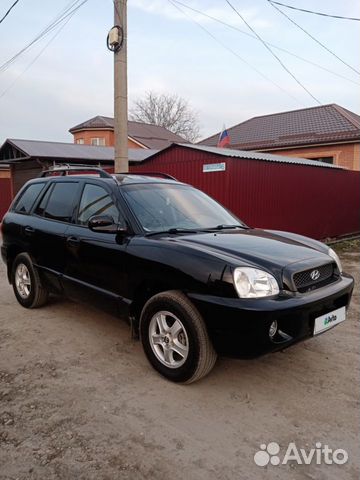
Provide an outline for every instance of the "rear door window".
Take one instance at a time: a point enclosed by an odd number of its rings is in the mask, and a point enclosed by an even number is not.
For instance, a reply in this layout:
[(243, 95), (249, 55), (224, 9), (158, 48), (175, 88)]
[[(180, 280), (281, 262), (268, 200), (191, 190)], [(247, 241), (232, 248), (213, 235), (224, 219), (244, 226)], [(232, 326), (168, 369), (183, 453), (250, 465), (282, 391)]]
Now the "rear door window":
[(78, 190), (79, 184), (78, 182), (57, 182), (53, 184), (50, 194), (49, 195), (45, 195), (36, 212), (40, 214), (43, 212), (43, 216), (49, 219), (66, 222), (70, 222), (72, 218), (75, 207), (75, 202)]
[(17, 213), (28, 214), (44, 187), (45, 183), (35, 183), (28, 186), (21, 195), (17, 201), (14, 208)]
[(48, 200), (53, 189), (54, 184), (53, 184), (49, 186), (49, 187), (43, 195), (35, 209), (34, 212), (36, 215), (43, 216), (45, 211), (45, 208), (47, 204)]
[(81, 225), (87, 225), (90, 218), (96, 215), (108, 215), (112, 217), (115, 223), (119, 223), (119, 212), (111, 197), (105, 189), (97, 185), (91, 184), (86, 184), (83, 191), (80, 203), (77, 222)]

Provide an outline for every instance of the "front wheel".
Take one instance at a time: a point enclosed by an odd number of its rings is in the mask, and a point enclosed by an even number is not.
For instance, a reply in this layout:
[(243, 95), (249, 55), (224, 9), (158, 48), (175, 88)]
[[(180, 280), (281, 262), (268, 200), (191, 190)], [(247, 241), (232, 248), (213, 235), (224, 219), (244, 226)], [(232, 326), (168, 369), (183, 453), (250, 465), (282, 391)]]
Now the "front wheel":
[(203, 319), (195, 307), (184, 294), (178, 291), (167, 291), (153, 296), (145, 305), (141, 313), (140, 326), (140, 334), (142, 343), (146, 356), (154, 368), (166, 378), (175, 382), (191, 383), (203, 377), (213, 368), (217, 357), (210, 340)]

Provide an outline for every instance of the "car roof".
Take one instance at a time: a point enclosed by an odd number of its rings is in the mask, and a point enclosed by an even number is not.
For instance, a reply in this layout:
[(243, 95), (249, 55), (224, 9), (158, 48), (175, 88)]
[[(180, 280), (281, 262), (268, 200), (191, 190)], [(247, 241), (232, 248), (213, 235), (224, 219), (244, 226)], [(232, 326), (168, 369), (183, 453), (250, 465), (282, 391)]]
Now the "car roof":
[(117, 180), (119, 184), (123, 185), (128, 184), (137, 184), (142, 183), (140, 184), (153, 183), (163, 183), (180, 184), (183, 182), (180, 182), (175, 179), (158, 177), (154, 175), (146, 175), (118, 174), (114, 174), (113, 177)]
[(182, 182), (180, 182), (175, 179), (168, 178), (164, 178), (153, 175), (143, 175), (121, 174), (112, 174), (111, 177), (113, 178), (103, 178), (96, 174), (72, 174), (70, 175), (55, 175), (43, 177), (38, 177), (29, 181), (29, 183), (33, 183), (55, 181), (55, 182), (59, 181), (81, 179), (81, 180), (90, 179), (108, 183), (113, 183), (115, 179), (118, 186), (122, 186), (132, 184), (152, 184), (156, 183), (163, 184), (173, 184), (186, 185)]

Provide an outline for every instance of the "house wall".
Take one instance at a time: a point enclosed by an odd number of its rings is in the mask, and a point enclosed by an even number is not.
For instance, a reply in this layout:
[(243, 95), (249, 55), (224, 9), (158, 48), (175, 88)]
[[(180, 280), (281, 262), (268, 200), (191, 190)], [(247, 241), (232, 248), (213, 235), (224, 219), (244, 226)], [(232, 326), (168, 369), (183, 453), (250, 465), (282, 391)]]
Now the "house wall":
[(94, 138), (104, 138), (105, 140), (105, 146), (114, 146), (114, 134), (113, 130), (85, 130), (87, 131), (83, 131), (77, 132), (73, 134), (74, 138), (74, 143), (77, 143), (77, 140), (82, 139), (84, 140), (84, 144), (87, 145), (91, 145), (91, 139)]
[(12, 190), (10, 170), (6, 171), (0, 171), (0, 223), (2, 218), (7, 211), (9, 207), (12, 200)]
[(11, 175), (10, 168), (6, 170), (0, 170), (0, 179), (10, 179), (11, 177)]
[(43, 168), (35, 161), (20, 162), (17, 164), (13, 164), (11, 169), (12, 173), (12, 193), (14, 197), (17, 193), (28, 180), (33, 179), (39, 176)]
[[(290, 231), (319, 239), (341, 236), (360, 232), (360, 217), (357, 212), (360, 201), (360, 172), (321, 167), (232, 158), (189, 149), (182, 147), (172, 147), (137, 166), (132, 166), (130, 171), (149, 171), (169, 173), (179, 180), (192, 185), (206, 192), (232, 211), (240, 218), (251, 226), (279, 230)], [(226, 163), (226, 171), (203, 173), (203, 165), (211, 163)]]
[[(114, 130), (88, 130), (86, 131), (77, 132), (73, 134), (74, 138), (74, 143), (77, 143), (77, 140), (83, 139), (85, 145), (91, 145), (91, 138), (105, 138), (105, 146), (114, 146)], [(143, 148), (142, 146), (135, 142), (130, 138), (128, 138), (128, 148)]]
[(129, 138), (128, 139), (128, 148), (145, 148), (143, 147), (137, 143), (133, 141)]
[(267, 152), (275, 154), (296, 157), (310, 158), (334, 156), (334, 164), (352, 170), (360, 170), (360, 143), (347, 144), (341, 144), (318, 146), (312, 146), (300, 148), (294, 148), (282, 150), (283, 149), (266, 150)]

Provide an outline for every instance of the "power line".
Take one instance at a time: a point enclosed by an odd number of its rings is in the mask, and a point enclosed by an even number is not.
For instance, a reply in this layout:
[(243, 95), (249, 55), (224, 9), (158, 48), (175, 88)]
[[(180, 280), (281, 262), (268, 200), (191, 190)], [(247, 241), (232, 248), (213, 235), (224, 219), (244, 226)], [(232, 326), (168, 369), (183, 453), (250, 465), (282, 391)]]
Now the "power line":
[(298, 84), (303, 90), (307, 93), (320, 105), (322, 104), (298, 79), (288, 68), (282, 61), (273, 51), (262, 38), (251, 26), (240, 13), (231, 3), (229, 0), (225, 0), (226, 2), (232, 9), (242, 20), (246, 25), (256, 36), (261, 42), (264, 46), (278, 62), (282, 67)]
[(0, 23), (2, 23), (9, 14), (11, 11), (16, 5), (19, 1), (20, 0), (16, 0), (10, 7), (8, 10), (0, 20)]
[[(64, 9), (60, 11), (50, 23), (40, 33), (36, 35), (34, 39), (30, 42), (12, 57), (7, 61), (0, 65), (0, 73), (8, 69), (10, 65), (16, 61), (18, 57), (19, 57), (50, 32), (59, 24), (65, 20), (71, 14), (71, 10), (81, 0), (72, 0)], [(76, 9), (80, 7), (80, 6), (88, 0), (84, 0)]]
[(4, 96), (5, 96), (8, 91), (12, 89), (12, 88), (17, 82), (31, 67), (38, 59), (55, 39), (69, 22), (74, 15), (75, 15), (76, 11), (74, 11), (66, 20), (55, 33), (40, 51), (36, 56), (20, 74), (14, 80), (0, 95), (0, 99)]
[(207, 29), (181, 9), (179, 6), (174, 3), (174, 0), (168, 0), (170, 4), (171, 4), (184, 15), (187, 17), (200, 28), (208, 34), (211, 38), (228, 51), (236, 57), (242, 62), (257, 73), (267, 81), (271, 83), (281, 91), (297, 102), (298, 104), (302, 104), (299, 100), (288, 92), (286, 90), (264, 74), (259, 70), (242, 57), (235, 51), (229, 47), (220, 40)]
[(291, 9), (311, 14), (319, 15), (320, 16), (329, 17), (337, 19), (342, 19), (347, 20), (360, 21), (360, 18), (335, 15), (328, 14), (311, 10), (304, 9), (289, 5), (285, 4), (276, 1), (272, 1), (270, 2), (290, 9)]
[(284, 12), (274, 4), (271, 0), (267, 0), (270, 5), (289, 20), (292, 23), (301, 30), (314, 41), (320, 45), (322, 47), (329, 53), (332, 55), (349, 68), (355, 72), (355, 73), (360, 74), (360, 71), (357, 70), (349, 64), (342, 59), (325, 45), (316, 38), (296, 22)]
[[(265, 42), (270, 46), (278, 50), (288, 54), (300, 60), (334, 75), (357, 85), (360, 85), (360, 83), (334, 71), (290, 51), (277, 45), (270, 42)], [(223, 25), (251, 38), (258, 40), (256, 36), (224, 21), (220, 19), (199, 10), (195, 8), (185, 4), (178, 0), (171, 0), (174, 2), (182, 6), (183, 7)]]
[(6, 71), (18, 58), (35, 44), (48, 34), (69, 17), (72, 13), (76, 11), (84, 4), (89, 0), (84, 0), (79, 4), (78, 4), (80, 0), (76, 0), (69, 3), (67, 7), (58, 14), (56, 16), (49, 25), (38, 34), (37, 33), (36, 37), (12, 57), (1, 65), (0, 66), (0, 73)]

